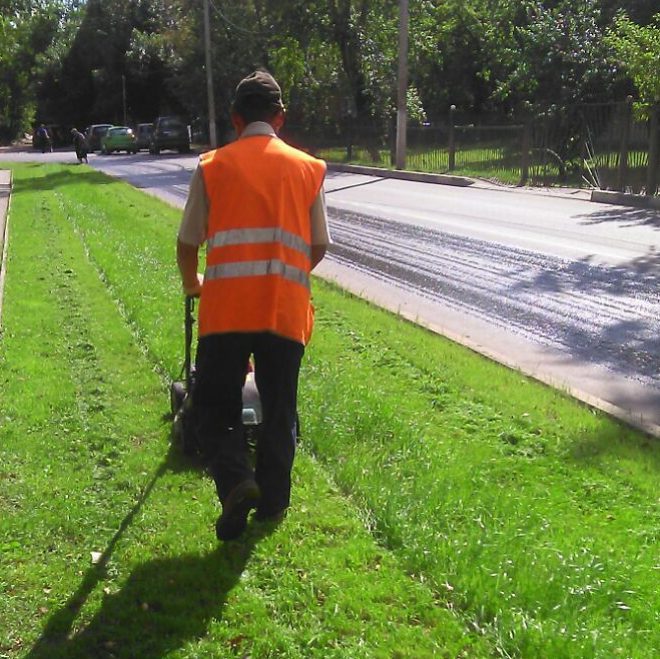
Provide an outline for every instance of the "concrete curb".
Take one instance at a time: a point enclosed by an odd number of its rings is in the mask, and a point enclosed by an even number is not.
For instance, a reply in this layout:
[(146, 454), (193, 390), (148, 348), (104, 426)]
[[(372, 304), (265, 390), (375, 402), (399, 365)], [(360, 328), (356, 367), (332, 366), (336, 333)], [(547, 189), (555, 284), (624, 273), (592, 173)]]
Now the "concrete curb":
[(432, 183), (465, 187), (476, 184), (474, 180), (466, 177), (418, 172), (403, 170), (391, 170), (383, 168), (337, 163), (328, 163), (328, 170), (331, 171), (353, 173), (377, 176), (384, 178), (397, 179), (420, 182)]
[[(571, 189), (553, 188), (551, 193), (539, 188), (529, 188), (501, 186), (493, 184), (485, 184), (480, 180), (466, 177), (443, 174), (435, 174), (402, 170), (391, 170), (383, 168), (328, 162), (328, 171), (342, 172), (369, 175), (384, 178), (405, 180), (465, 187), (485, 188), (497, 191), (520, 192), (558, 197), (575, 198), (576, 191)], [(660, 197), (652, 197), (601, 190), (592, 190), (589, 199), (584, 199), (593, 202), (660, 210)], [(589, 194), (588, 189), (582, 192), (585, 196)]]
[(591, 196), (591, 202), (630, 206), (647, 209), (660, 209), (660, 197), (651, 197), (611, 191), (599, 190), (593, 190)]
[(6, 170), (0, 170), (0, 327), (2, 322), (2, 314), (4, 294), (4, 287), (6, 271), (6, 261), (8, 245), (9, 209), (12, 183), (11, 172)]

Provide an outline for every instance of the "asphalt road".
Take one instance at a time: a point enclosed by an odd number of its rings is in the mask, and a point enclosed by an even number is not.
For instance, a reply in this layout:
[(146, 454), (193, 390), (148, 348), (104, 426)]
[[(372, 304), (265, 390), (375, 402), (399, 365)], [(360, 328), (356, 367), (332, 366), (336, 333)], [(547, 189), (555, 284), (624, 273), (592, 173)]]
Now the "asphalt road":
[[(326, 181), (326, 197), (334, 242), (329, 257), (319, 266), (318, 273), (371, 300), (500, 361), (658, 434), (660, 428), (660, 211), (592, 203), (584, 191), (528, 191), (504, 189), (485, 184), (462, 187), (381, 178), (360, 174), (330, 172)], [(90, 156), (90, 165), (121, 178), (181, 208), (185, 202), (188, 183), (196, 162), (196, 156)], [(61, 159), (64, 155), (36, 153), (37, 159)]]
[(326, 188), (335, 242), (332, 261), (321, 266), (325, 276), (334, 276), (355, 291), (509, 365), (640, 425), (660, 426), (660, 212), (591, 203), (582, 191), (543, 193), (496, 189), (490, 186), (464, 188), (342, 174), (330, 176)]

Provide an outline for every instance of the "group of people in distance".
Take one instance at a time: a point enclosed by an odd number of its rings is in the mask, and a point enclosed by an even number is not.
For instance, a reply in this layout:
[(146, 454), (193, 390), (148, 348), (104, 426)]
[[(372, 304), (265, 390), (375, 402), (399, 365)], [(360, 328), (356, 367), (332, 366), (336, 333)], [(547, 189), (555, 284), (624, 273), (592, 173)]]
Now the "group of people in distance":
[[(71, 130), (71, 135), (77, 158), (79, 163), (88, 162), (87, 154), (89, 149), (85, 135), (74, 127)], [(46, 126), (42, 123), (36, 131), (35, 136), (39, 143), (42, 153), (53, 152), (53, 140)]]

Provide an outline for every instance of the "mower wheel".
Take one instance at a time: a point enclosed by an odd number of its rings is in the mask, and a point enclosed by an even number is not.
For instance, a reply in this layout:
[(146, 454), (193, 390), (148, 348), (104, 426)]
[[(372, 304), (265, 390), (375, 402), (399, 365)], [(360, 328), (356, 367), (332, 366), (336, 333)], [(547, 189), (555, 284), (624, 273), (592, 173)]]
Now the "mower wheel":
[(176, 381), (171, 384), (170, 391), (170, 395), (171, 411), (174, 416), (181, 408), (183, 404), (186, 394), (185, 383), (178, 381)]

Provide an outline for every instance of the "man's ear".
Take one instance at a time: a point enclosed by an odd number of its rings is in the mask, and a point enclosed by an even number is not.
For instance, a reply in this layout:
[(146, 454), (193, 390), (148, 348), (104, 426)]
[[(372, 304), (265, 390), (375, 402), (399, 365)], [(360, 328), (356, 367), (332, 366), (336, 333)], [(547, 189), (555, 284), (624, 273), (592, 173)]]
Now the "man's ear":
[(276, 132), (281, 129), (285, 122), (285, 112), (284, 108), (280, 109), (273, 117), (271, 121), (271, 125)]
[(237, 136), (240, 136), (245, 129), (246, 123), (243, 117), (239, 114), (235, 112), (231, 112), (231, 121), (234, 128), (236, 132)]

